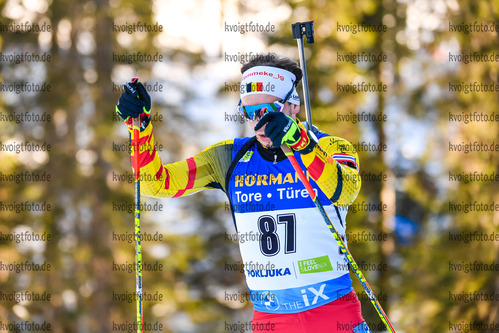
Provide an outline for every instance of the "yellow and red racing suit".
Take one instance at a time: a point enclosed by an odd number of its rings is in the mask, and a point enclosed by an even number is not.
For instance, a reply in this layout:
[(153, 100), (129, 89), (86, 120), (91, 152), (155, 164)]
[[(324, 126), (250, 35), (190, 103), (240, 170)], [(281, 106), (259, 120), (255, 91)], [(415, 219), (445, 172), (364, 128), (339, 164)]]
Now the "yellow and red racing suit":
[[(268, 151), (255, 140), (249, 138), (226, 140), (214, 144), (189, 159), (169, 164), (163, 164), (154, 145), (153, 127), (150, 123), (140, 134), (140, 173), (144, 176), (141, 181), (141, 193), (147, 196), (168, 198), (185, 196), (204, 189), (221, 189), (227, 194), (232, 208), (235, 225), (239, 235), (255, 235), (253, 241), (239, 242), (247, 282), (255, 310), (272, 313), (295, 313), (321, 306), (344, 296), (353, 290), (348, 268), (330, 231), (299, 179), (290, 162), (282, 154), (279, 160), (272, 160), (264, 157)], [(317, 136), (318, 143), (309, 154), (294, 154), (309, 180), (335, 227), (344, 237), (346, 228), (345, 221), (348, 206), (355, 200), (361, 185), (358, 167), (358, 156), (353, 146), (346, 140), (320, 132)], [(244, 145), (248, 149), (238, 161), (233, 160)]]

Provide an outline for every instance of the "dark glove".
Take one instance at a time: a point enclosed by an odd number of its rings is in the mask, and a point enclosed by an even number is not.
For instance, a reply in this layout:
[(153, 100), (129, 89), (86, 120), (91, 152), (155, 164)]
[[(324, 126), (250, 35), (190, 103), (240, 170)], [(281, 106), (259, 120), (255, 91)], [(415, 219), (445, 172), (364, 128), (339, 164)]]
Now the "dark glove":
[(121, 95), (117, 105), (116, 106), (116, 113), (122, 118), (129, 128), (131, 128), (133, 122), (132, 118), (136, 118), (140, 116), (141, 124), (141, 131), (149, 124), (151, 107), (151, 99), (143, 84), (134, 79), (130, 82), (126, 83), (124, 87), (124, 91)]
[(298, 126), (294, 120), (290, 117), (281, 112), (267, 112), (260, 118), (259, 122), (255, 126), (254, 130), (257, 131), (261, 128), (266, 124), (265, 135), (270, 138), (275, 148), (280, 147), (280, 146), (285, 143), (289, 145), (295, 144), (300, 138), (300, 131)]
[(300, 126), (290, 117), (281, 112), (268, 112), (259, 120), (254, 129), (256, 132), (266, 124), (265, 135), (270, 138), (274, 146), (279, 148), (282, 144), (286, 144), (293, 149), (306, 154), (312, 151), (313, 147), (317, 144), (317, 140), (311, 140), (306, 130)]

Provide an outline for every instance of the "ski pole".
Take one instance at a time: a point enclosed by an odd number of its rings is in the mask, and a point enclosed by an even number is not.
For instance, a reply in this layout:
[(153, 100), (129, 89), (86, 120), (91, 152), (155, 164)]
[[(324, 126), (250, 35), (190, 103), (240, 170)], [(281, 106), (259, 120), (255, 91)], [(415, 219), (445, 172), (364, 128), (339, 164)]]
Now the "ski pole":
[[(341, 251), (345, 256), (345, 261), (349, 263), (360, 282), (382, 321), (385, 325), (390, 333), (396, 333), (388, 317), (384, 311), (364, 276), (339, 234), (323, 207), (309, 182), (300, 167), (290, 148), (284, 143), (281, 148), (288, 158), (293, 166), (299, 177), (330, 230), (334, 237)], [(304, 99), (308, 129), (313, 131), (309, 94), (308, 93), (308, 83), (304, 53), (303, 40), (303, 36), (305, 35), (309, 44), (314, 43), (314, 38), (313, 21), (297, 22), (292, 24), (293, 38), (298, 40), (298, 46), (300, 61), (303, 77), (303, 83)], [(327, 154), (323, 154), (327, 157), (328, 162), (330, 163), (335, 160)]]
[[(137, 308), (137, 332), (143, 332), (143, 312), (142, 301), (143, 297), (142, 280), (142, 260), (141, 241), (140, 218), (140, 160), (139, 156), (140, 152), (139, 138), (140, 128), (140, 114), (137, 118), (133, 118), (133, 136), (134, 158), (135, 168), (134, 172), (135, 186), (135, 245), (136, 273), (136, 286)], [(131, 79), (134, 86), (138, 81), (138, 77)]]
[(281, 146), (281, 148), (288, 158), (314, 203), (320, 212), (329, 229), (333, 235), (341, 251), (345, 256), (345, 261), (350, 264), (355, 274), (359, 280), (381, 319), (390, 333), (396, 333), (392, 325), (364, 276), (342, 239), (339, 235), (339, 233), (330, 219), (319, 200), (310, 183), (301, 169), (291, 149), (285, 144)]

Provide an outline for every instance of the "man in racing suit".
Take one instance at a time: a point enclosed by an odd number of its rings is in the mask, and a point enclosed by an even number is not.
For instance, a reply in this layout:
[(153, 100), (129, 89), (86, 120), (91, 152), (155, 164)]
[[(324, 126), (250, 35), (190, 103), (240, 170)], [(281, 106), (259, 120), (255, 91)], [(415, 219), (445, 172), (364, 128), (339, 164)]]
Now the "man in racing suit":
[[(360, 303), (353, 289), (347, 265), (333, 236), (280, 146), (285, 143), (294, 150), (294, 155), (306, 175), (337, 230), (345, 237), (347, 207), (355, 200), (360, 188), (357, 153), (348, 141), (316, 130), (310, 130), (296, 118), (300, 108), (300, 100), (295, 88), (303, 76), (297, 63), (289, 59), (270, 54), (254, 59), (242, 67), (241, 98), (238, 108), (256, 135), (251, 138), (238, 138), (217, 143), (188, 159), (169, 164), (163, 164), (154, 146), (153, 127), (150, 121), (151, 99), (141, 83), (127, 83), (115, 109), (132, 131), (132, 118), (141, 116), (139, 161), (141, 174), (153, 176), (141, 181), (141, 193), (147, 196), (167, 198), (185, 196), (204, 189), (220, 189), (225, 192), (231, 204), (235, 226), (239, 234), (252, 233), (258, 236), (255, 241), (240, 242), (240, 250), (245, 269), (246, 280), (254, 307), (252, 327), (271, 327), (271, 332), (369, 332), (361, 313)], [(137, 168), (132, 157), (132, 167)]]

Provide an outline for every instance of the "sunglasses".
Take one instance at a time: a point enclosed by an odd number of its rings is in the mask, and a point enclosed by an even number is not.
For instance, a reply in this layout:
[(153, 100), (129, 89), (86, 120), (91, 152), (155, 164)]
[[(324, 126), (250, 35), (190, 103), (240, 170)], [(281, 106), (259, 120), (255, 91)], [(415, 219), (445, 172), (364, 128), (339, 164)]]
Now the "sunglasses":
[(258, 118), (262, 117), (265, 113), (270, 112), (278, 112), (282, 110), (283, 106), (282, 101), (278, 101), (273, 103), (266, 103), (254, 105), (246, 106), (241, 106), (241, 101), (238, 106), (238, 109), (241, 115), (246, 119), (252, 121), (256, 120)]
[(242, 106), (242, 101), (240, 100), (238, 104), (238, 110), (243, 117), (249, 121), (253, 121), (261, 117), (268, 112), (280, 112), (287, 101), (290, 97), (294, 89), (294, 83), (291, 89), (287, 94), (284, 99), (271, 103), (266, 103), (254, 105)]

